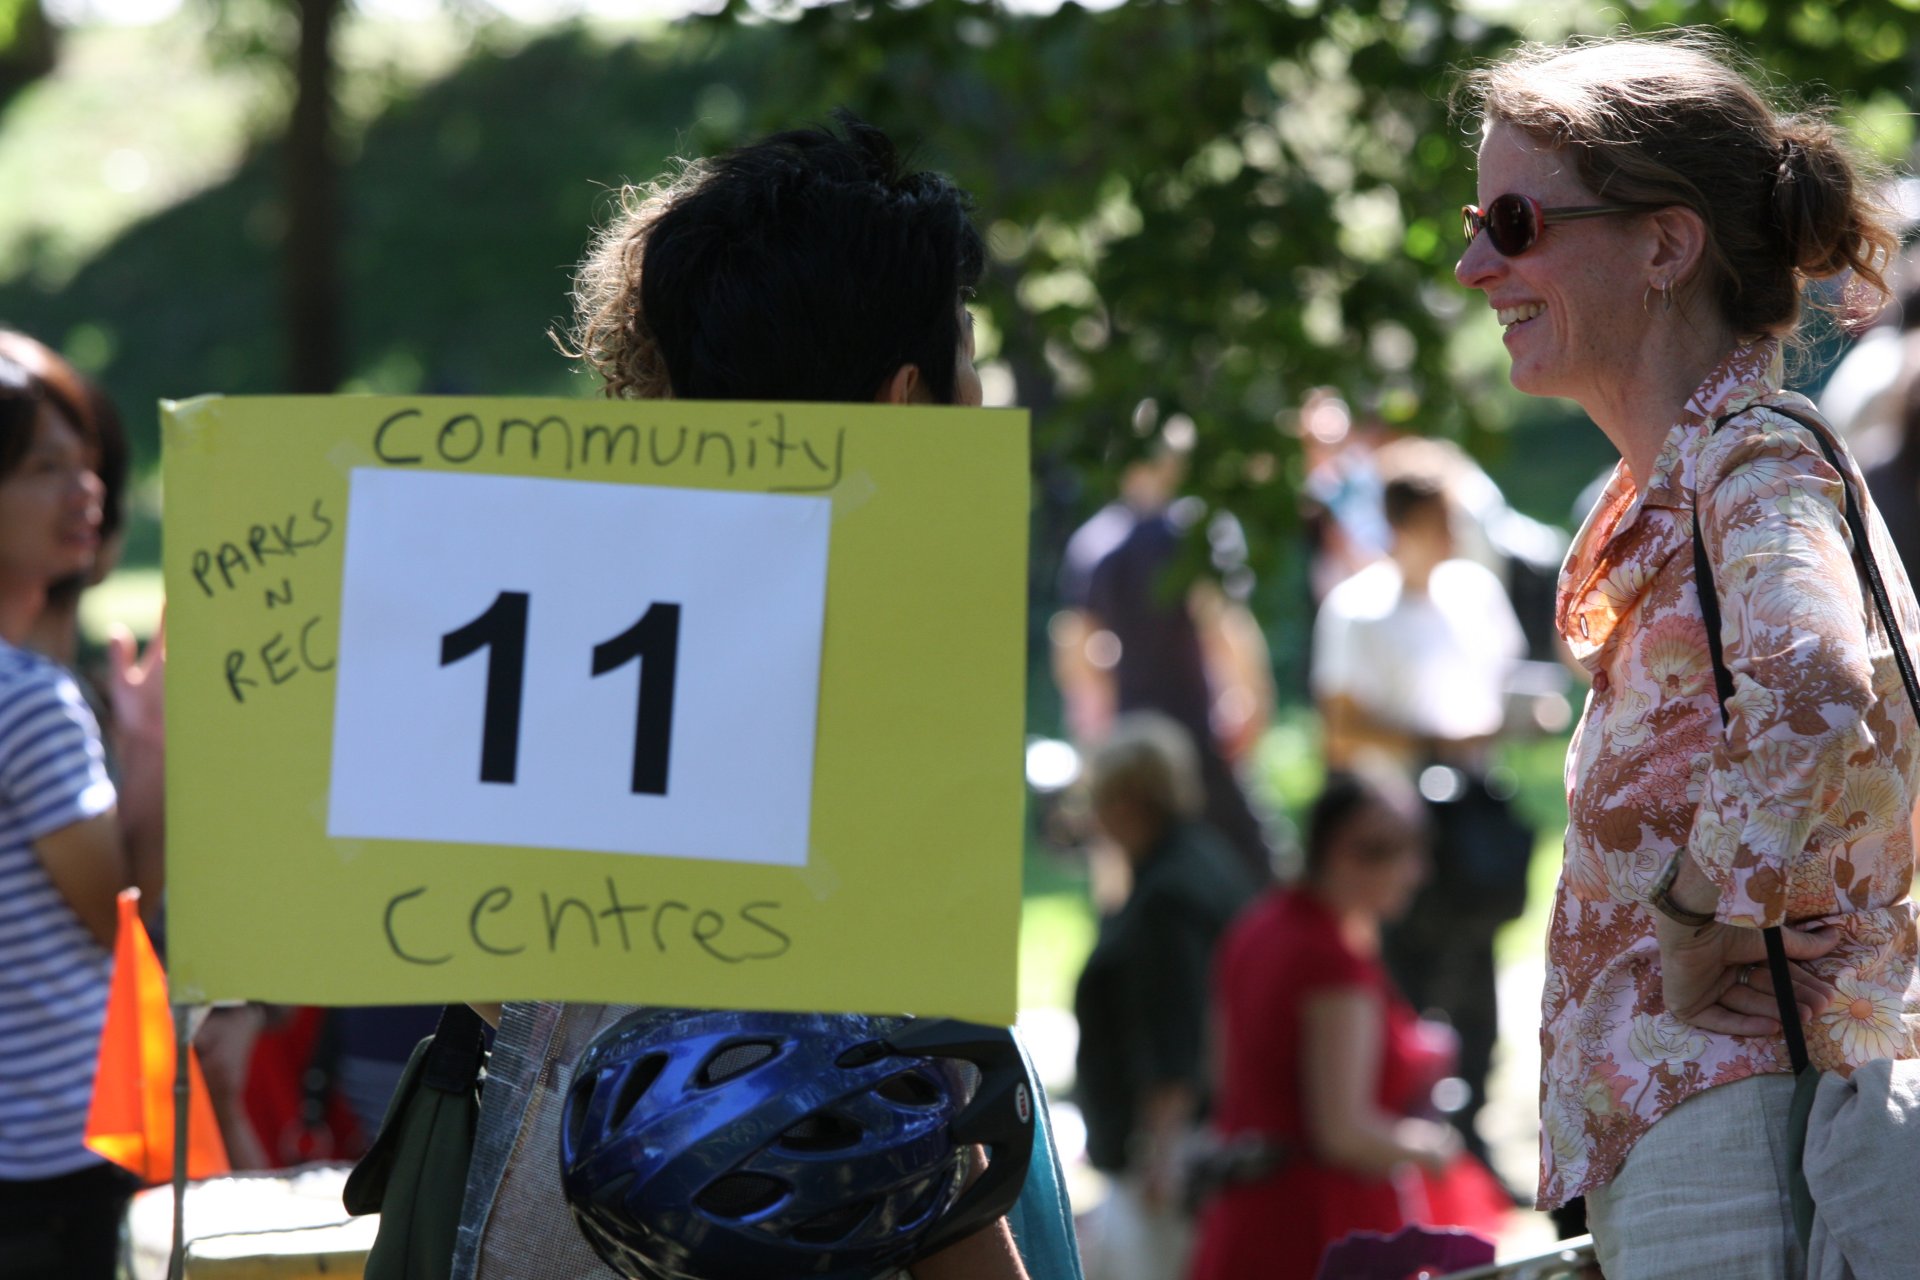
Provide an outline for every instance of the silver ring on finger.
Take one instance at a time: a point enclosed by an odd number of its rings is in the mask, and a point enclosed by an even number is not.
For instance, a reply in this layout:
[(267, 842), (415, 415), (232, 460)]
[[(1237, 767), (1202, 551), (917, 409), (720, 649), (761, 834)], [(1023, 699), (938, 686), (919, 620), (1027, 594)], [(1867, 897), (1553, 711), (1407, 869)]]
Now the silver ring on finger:
[(1743, 966), (1736, 981), (1738, 986), (1751, 986), (1750, 980), (1753, 970), (1757, 967), (1757, 963), (1750, 963)]

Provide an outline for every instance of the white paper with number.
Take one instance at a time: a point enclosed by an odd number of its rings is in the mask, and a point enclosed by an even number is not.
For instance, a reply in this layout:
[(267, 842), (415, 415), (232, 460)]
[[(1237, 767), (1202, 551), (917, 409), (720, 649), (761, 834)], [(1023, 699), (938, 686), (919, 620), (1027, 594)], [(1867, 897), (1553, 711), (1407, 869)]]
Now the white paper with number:
[[(350, 481), (328, 828), (330, 836), (468, 842), (801, 865), (807, 854), (831, 508), (828, 498), (449, 473), (358, 469)], [(594, 648), (624, 633), (661, 602), (680, 606), (665, 795), (636, 794), (634, 766), (643, 656), (595, 677)], [(506, 591), (525, 595), (524, 671), (512, 783), (481, 781), (483, 720), (492, 664), (511, 636), (443, 664), (443, 639), (484, 615)]]

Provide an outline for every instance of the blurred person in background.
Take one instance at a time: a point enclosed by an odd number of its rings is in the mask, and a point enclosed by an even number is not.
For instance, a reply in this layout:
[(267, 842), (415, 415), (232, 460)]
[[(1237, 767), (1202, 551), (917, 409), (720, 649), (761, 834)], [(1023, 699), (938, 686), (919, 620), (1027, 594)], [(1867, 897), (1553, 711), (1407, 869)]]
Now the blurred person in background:
[(1219, 946), (1212, 983), (1218, 1075), (1211, 1126), (1219, 1141), (1217, 1186), (1202, 1212), (1190, 1280), (1312, 1280), (1325, 1247), (1357, 1229), (1390, 1233), (1411, 1222), (1489, 1229), (1504, 1211), (1504, 1200), (1482, 1167), (1463, 1156), (1459, 1133), (1431, 1111), (1432, 1091), (1451, 1069), (1454, 1040), (1444, 1027), (1423, 1023), (1394, 987), (1380, 960), (1381, 926), (1406, 909), (1427, 871), (1425, 812), (1410, 786), (1389, 770), (1370, 775), (1334, 771), (1308, 815), (1304, 878), (1270, 890), (1233, 924)]
[(1191, 1228), (1179, 1199), (1180, 1162), (1195, 1124), (1204, 1116), (1208, 1073), (1204, 1053), (1208, 974), (1217, 940), (1258, 886), (1245, 867), (1200, 816), (1203, 800), (1195, 749), (1185, 728), (1159, 712), (1133, 712), (1121, 717), (1092, 756), (1089, 782), (1095, 823), (1129, 863), (1131, 891), (1117, 912), (1101, 920), (1097, 942), (1077, 983), (1074, 1010), (1078, 1024), (1077, 1093), (1087, 1123), (1089, 1160), (1112, 1178), (1110, 1194), (1088, 1226), (1085, 1261), (1088, 1280), (1157, 1280), (1178, 1275), (1187, 1258)]
[[(109, 768), (123, 808), (158, 812), (164, 787), (164, 638), (156, 634), (142, 655), (131, 632), (123, 625), (112, 626), (104, 655), (90, 649), (79, 622), (83, 593), (102, 582), (117, 566), (123, 540), (131, 452), (121, 414), (104, 389), (39, 340), (17, 330), (0, 330), (0, 357), (12, 359), (48, 385), (62, 388), (62, 397), (83, 415), (101, 488), (98, 547), (89, 567), (52, 583), (24, 644), (71, 672), (105, 730)], [(212, 1008), (194, 1039), (226, 1148), (236, 1169), (265, 1168), (269, 1162), (246, 1112), (244, 1100), (254, 1045), (264, 1017), (258, 1005), (240, 1004)], [(143, 895), (142, 912), (157, 949), (165, 955), (163, 883)], [(130, 738), (142, 740), (130, 775), (118, 746)]]
[(1386, 930), (1384, 961), (1400, 989), (1420, 1010), (1442, 1013), (1460, 1034), (1460, 1074), (1469, 1094), (1455, 1117), (1470, 1150), (1485, 1160), (1487, 1150), (1475, 1123), (1483, 1106), (1498, 1030), (1493, 941), (1499, 926), (1522, 911), (1533, 835), (1514, 815), (1490, 778), (1493, 749), (1505, 720), (1507, 679), (1527, 647), (1500, 580), (1480, 563), (1456, 555), (1449, 495), (1438, 476), (1425, 473), (1391, 475), (1383, 485), (1382, 504), (1391, 536), (1390, 554), (1337, 585), (1323, 601), (1315, 626), (1311, 683), (1323, 722), (1327, 764), (1339, 771), (1369, 760), (1388, 764), (1416, 784), (1432, 809), (1435, 872), (1400, 921)]
[[(159, 900), (161, 829), (157, 787), (130, 785), (123, 804), (116, 795), (96, 719), (70, 674), (24, 646), (54, 584), (91, 572), (99, 553), (102, 493), (85, 394), (53, 367), (44, 378), (0, 353), (0, 1033), (8, 1048), (0, 1064), (0, 1275), (9, 1280), (111, 1280), (115, 1272), (121, 1219), (136, 1182), (83, 1146), (117, 923), (116, 895), (129, 884), (140, 886), (149, 905)], [(116, 743), (124, 776), (157, 778), (156, 742), (135, 734)]]
[[(1175, 428), (1192, 426), (1176, 416), (1162, 432), (1150, 456), (1127, 466), (1121, 477), (1119, 497), (1088, 520), (1067, 542), (1060, 578), (1062, 609), (1049, 623), (1054, 669), (1070, 733), (1083, 750), (1098, 746), (1117, 715), (1153, 710), (1172, 718), (1190, 734), (1199, 758), (1206, 820), (1228, 841), (1250, 873), (1266, 880), (1271, 874), (1271, 850), (1262, 825), (1236, 773), (1270, 720), (1274, 694), (1267, 644), (1243, 600), (1251, 588), (1243, 533), (1230, 517), (1215, 517), (1206, 527), (1211, 562), (1223, 581), (1203, 580), (1182, 591), (1176, 576), (1181, 550), (1205, 510), (1197, 501), (1178, 501), (1190, 442)], [(1124, 885), (1096, 888), (1105, 908), (1124, 896)]]
[(1899, 326), (1902, 363), (1891, 389), (1889, 411), (1894, 430), (1895, 448), (1883, 462), (1865, 468), (1864, 477), (1910, 579), (1920, 570), (1920, 288), (1908, 294), (1899, 307), (1903, 317)]
[[(82, 688), (94, 695), (108, 683), (82, 668), (91, 665), (78, 619), (82, 592), (104, 580), (118, 564), (122, 547), (130, 458), (129, 442), (118, 408), (98, 384), (78, 372), (65, 358), (36, 339), (17, 330), (0, 330), (0, 355), (11, 359), (39, 378), (65, 386), (80, 411), (86, 415), (94, 452), (95, 472), (102, 484), (99, 548), (89, 569), (52, 584), (27, 641), (28, 646), (77, 674), (93, 676)], [(116, 628), (109, 645), (119, 647), (132, 643), (123, 628)], [(101, 697), (92, 697), (94, 709), (105, 718), (114, 712)]]
[[(1788, 1188), (1789, 1112), (1795, 1090), (1777, 995), (1799, 1006), (1812, 1066), (1842, 1074), (1874, 1058), (1912, 1058), (1920, 995), (1916, 972), (1913, 811), (1920, 780), (1920, 732), (1893, 653), (1920, 631), (1920, 608), (1853, 463), (1805, 398), (1783, 390), (1783, 346), (1800, 322), (1809, 282), (1848, 276), (1876, 293), (1896, 238), (1847, 139), (1824, 113), (1780, 110), (1716, 32), (1684, 32), (1523, 48), (1473, 76), (1466, 96), (1479, 123), (1478, 204), (1463, 211), (1467, 242), (1456, 275), (1498, 314), (1518, 390), (1576, 401), (1622, 457), (1569, 554), (1559, 587), (1559, 631), (1594, 683), (1566, 765), (1570, 826), (1549, 941), (1544, 1003), (1540, 1204), (1552, 1207), (1584, 1192), (1600, 1265), (1612, 1280), (1734, 1275), (1762, 1280), (1805, 1274)], [(1888, 634), (1866, 596), (1842, 504), (1855, 495), (1903, 635)], [(1792, 992), (1776, 994), (1761, 930), (1779, 925)]]
[[(1375, 415), (1356, 416), (1330, 388), (1309, 392), (1300, 409), (1297, 426), (1306, 467), (1301, 506), (1310, 548), (1309, 587), (1314, 609), (1338, 583), (1388, 556), (1394, 538), (1383, 508), (1384, 481), (1394, 475), (1417, 474), (1433, 477), (1448, 494), (1455, 556), (1482, 564), (1500, 579), (1527, 640), (1529, 659), (1550, 666), (1561, 660), (1553, 628), (1553, 592), (1567, 543), (1566, 531), (1516, 510), (1487, 471), (1456, 442), (1395, 430)], [(1534, 675), (1546, 691), (1563, 687), (1543, 671)]]

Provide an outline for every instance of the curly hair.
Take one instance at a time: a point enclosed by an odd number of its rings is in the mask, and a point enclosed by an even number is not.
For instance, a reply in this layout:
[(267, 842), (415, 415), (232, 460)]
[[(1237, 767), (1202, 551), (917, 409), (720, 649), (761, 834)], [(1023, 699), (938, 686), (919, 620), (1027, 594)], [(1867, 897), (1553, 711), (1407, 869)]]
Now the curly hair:
[(963, 299), (980, 277), (985, 254), (966, 193), (940, 174), (909, 169), (886, 134), (842, 111), (837, 130), (821, 127), (786, 131), (712, 158), (686, 161), (654, 183), (622, 189), (615, 219), (597, 235), (575, 278), (575, 324), (562, 349), (599, 373), (610, 396), (716, 399), (870, 400), (897, 368), (915, 364), (937, 401), (953, 398)]
[(604, 393), (611, 397), (670, 398), (673, 389), (663, 356), (647, 322), (638, 285), (649, 235), (657, 220), (678, 198), (695, 189), (708, 178), (711, 169), (703, 160), (682, 160), (673, 172), (646, 185), (624, 185), (617, 194), (618, 213), (595, 235), (577, 271), (571, 296), (576, 317), (568, 335), (555, 338), (564, 354), (585, 364), (602, 377)]

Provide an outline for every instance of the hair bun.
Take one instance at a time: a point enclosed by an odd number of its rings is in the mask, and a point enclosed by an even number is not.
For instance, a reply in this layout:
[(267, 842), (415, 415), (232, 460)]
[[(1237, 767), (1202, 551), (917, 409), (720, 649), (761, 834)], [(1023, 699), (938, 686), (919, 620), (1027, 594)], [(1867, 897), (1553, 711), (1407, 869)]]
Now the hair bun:
[(1815, 279), (1833, 277), (1855, 266), (1867, 249), (1855, 206), (1854, 169), (1833, 127), (1821, 120), (1802, 116), (1783, 119), (1777, 143), (1772, 212), (1787, 262), (1798, 274)]

